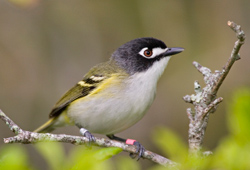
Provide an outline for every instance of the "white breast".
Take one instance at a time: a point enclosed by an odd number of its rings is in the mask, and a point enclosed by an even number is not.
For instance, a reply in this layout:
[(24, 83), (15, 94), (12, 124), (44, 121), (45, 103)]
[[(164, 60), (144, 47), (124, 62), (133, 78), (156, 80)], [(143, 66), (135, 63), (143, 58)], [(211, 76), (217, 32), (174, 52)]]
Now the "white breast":
[(157, 82), (159, 78), (163, 72), (170, 58), (171, 57), (166, 57), (155, 63), (150, 69), (144, 72), (134, 74), (124, 82), (121, 83), (119, 87), (111, 87), (102, 93), (99, 93), (94, 96), (82, 98), (80, 102), (73, 102), (68, 108), (67, 112), (69, 117), (77, 124), (85, 128), (93, 133), (106, 134), (114, 134), (124, 130), (135, 124), (137, 122), (143, 117), (149, 107), (152, 103), (154, 99), (156, 90)]

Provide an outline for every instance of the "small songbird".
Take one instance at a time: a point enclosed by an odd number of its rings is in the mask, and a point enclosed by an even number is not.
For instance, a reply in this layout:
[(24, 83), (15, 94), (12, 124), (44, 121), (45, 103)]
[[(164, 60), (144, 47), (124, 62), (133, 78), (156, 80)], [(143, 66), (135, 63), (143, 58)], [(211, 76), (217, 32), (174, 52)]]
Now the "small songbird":
[(126, 140), (113, 135), (130, 127), (139, 121), (145, 114), (155, 98), (157, 83), (165, 68), (171, 56), (183, 51), (183, 48), (168, 48), (163, 41), (153, 38), (139, 38), (130, 41), (119, 47), (112, 55), (109, 61), (97, 65), (90, 70), (76, 85), (63, 95), (61, 99), (57, 102), (49, 115), (49, 119), (45, 124), (38, 128), (35, 132), (50, 132), (55, 128), (67, 125), (75, 125), (80, 129), (80, 133), (87, 138), (91, 142), (95, 141), (95, 137), (90, 133), (105, 134), (109, 139), (125, 142), (128, 144), (137, 146), (138, 160), (144, 153), (145, 149), (138, 141), (131, 139)]

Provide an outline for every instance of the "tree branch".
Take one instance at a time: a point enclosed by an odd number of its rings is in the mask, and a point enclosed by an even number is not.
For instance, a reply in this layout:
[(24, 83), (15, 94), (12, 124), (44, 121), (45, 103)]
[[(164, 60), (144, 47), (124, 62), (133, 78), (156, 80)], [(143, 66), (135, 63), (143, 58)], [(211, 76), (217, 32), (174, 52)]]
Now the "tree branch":
[[(86, 137), (78, 136), (74, 136), (62, 134), (41, 133), (37, 133), (23, 130), (16, 124), (7, 116), (6, 117), (5, 113), (0, 110), (0, 118), (7, 124), (10, 129), (10, 130), (16, 134), (16, 136), (7, 138), (4, 138), (4, 143), (17, 143), (30, 144), (34, 143), (47, 141), (52, 142), (59, 142), (70, 143), (76, 145), (82, 145), (88, 143), (89, 141)], [(136, 146), (132, 145), (128, 145), (124, 143), (117, 141), (101, 138), (96, 137), (96, 141), (92, 144), (100, 147), (117, 147), (122, 149), (123, 151), (131, 153), (136, 154)], [(178, 164), (164, 157), (150, 151), (146, 150), (143, 155), (143, 158), (150, 160), (158, 164), (159, 164), (170, 167), (176, 167)]]
[(189, 95), (183, 96), (183, 100), (194, 105), (194, 112), (189, 107), (187, 110), (187, 114), (190, 121), (189, 126), (189, 149), (191, 154), (197, 155), (202, 148), (203, 138), (204, 140), (205, 132), (209, 118), (209, 114), (215, 112), (218, 105), (223, 99), (222, 97), (216, 98), (217, 93), (221, 85), (228, 74), (234, 62), (240, 59), (239, 51), (245, 40), (245, 35), (240, 26), (234, 23), (235, 22), (228, 21), (228, 25), (236, 34), (238, 40), (236, 41), (233, 49), (229, 58), (227, 62), (221, 71), (216, 70), (213, 74), (209, 68), (203, 66), (197, 62), (193, 62), (193, 64), (199, 72), (203, 74), (204, 80), (206, 86), (202, 89), (197, 80), (194, 84), (194, 89), (196, 94)]
[[(183, 100), (194, 105), (194, 111), (190, 108), (187, 109), (187, 114), (190, 121), (189, 126), (189, 145), (190, 153), (197, 155), (201, 149), (205, 134), (205, 132), (208, 122), (210, 113), (214, 113), (218, 105), (223, 100), (222, 96), (216, 99), (216, 95), (220, 87), (230, 70), (232, 66), (235, 61), (240, 59), (239, 55), (239, 51), (245, 40), (245, 34), (241, 29), (239, 25), (235, 24), (234, 22), (228, 21), (228, 26), (235, 32), (238, 39), (235, 43), (234, 47), (232, 51), (231, 55), (226, 64), (221, 71), (216, 70), (213, 74), (209, 68), (203, 66), (197, 62), (193, 62), (193, 64), (199, 72), (202, 72), (206, 86), (202, 90), (198, 81), (194, 81), (194, 88), (195, 94), (183, 96)], [(0, 118), (9, 126), (10, 130), (14, 132), (16, 136), (7, 138), (3, 138), (5, 143), (20, 143), (27, 144), (40, 142), (44, 141), (48, 141), (70, 143), (76, 145), (81, 145), (85, 144), (89, 142), (87, 138), (79, 136), (74, 136), (62, 134), (38, 133), (23, 130), (17, 125), (0, 110)], [(100, 147), (118, 147), (122, 149), (126, 152), (136, 154), (136, 146), (130, 145), (117, 141), (101, 138), (96, 137), (96, 141), (92, 144)], [(177, 168), (179, 164), (157, 154), (147, 150), (143, 153), (143, 158), (150, 160), (154, 162), (165, 166)]]

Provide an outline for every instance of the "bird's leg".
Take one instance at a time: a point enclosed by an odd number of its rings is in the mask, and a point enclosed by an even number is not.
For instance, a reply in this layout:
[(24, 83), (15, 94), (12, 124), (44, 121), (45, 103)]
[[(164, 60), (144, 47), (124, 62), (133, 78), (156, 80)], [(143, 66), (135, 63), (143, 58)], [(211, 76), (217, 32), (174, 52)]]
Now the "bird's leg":
[(145, 151), (145, 148), (137, 141), (133, 139), (124, 139), (116, 136), (112, 134), (111, 135), (107, 135), (108, 138), (112, 140), (116, 140), (118, 141), (125, 142), (127, 144), (131, 145), (135, 145), (137, 147), (136, 154), (131, 153), (130, 152), (130, 157), (134, 159), (136, 156), (137, 153), (138, 154), (138, 158), (137, 161), (141, 158)]
[(81, 127), (80, 130), (80, 134), (87, 138), (88, 138), (89, 142), (88, 143), (88, 147), (90, 147), (91, 143), (96, 141), (94, 136), (86, 129)]
[(126, 142), (126, 139), (121, 138), (116, 136), (112, 134), (113, 135), (107, 135), (108, 138), (112, 140), (118, 140), (116, 141)]

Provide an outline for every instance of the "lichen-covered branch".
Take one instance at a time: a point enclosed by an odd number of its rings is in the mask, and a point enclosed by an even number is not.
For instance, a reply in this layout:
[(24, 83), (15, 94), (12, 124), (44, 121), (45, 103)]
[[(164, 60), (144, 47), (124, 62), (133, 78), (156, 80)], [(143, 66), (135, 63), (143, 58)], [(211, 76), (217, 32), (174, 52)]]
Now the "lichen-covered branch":
[(235, 22), (228, 21), (228, 25), (236, 34), (238, 40), (236, 41), (230, 57), (225, 65), (221, 71), (216, 70), (213, 74), (209, 68), (203, 66), (197, 62), (193, 62), (193, 64), (199, 72), (203, 74), (204, 80), (206, 85), (202, 90), (198, 81), (195, 81), (194, 88), (195, 94), (183, 96), (183, 100), (194, 105), (194, 111), (190, 108), (187, 109), (187, 114), (190, 121), (189, 126), (189, 145), (190, 153), (197, 155), (202, 148), (202, 144), (204, 139), (205, 133), (209, 118), (209, 114), (215, 112), (218, 105), (223, 99), (222, 97), (216, 98), (217, 93), (221, 85), (228, 74), (234, 62), (240, 59), (239, 51), (245, 40), (245, 35), (240, 26), (234, 23)]
[[(23, 130), (16, 124), (7, 116), (0, 109), (0, 119), (2, 119), (10, 129), (12, 131), (17, 135), (12, 137), (6, 138), (4, 138), (4, 143), (19, 143), (28, 144), (47, 141), (54, 142), (59, 142), (70, 143), (76, 145), (81, 145), (85, 144), (89, 142), (87, 138), (86, 137), (78, 136), (74, 136), (62, 134), (41, 133), (37, 133)], [(96, 137), (96, 141), (92, 144), (100, 147), (118, 147), (122, 149), (123, 149), (123, 151), (131, 153), (136, 154), (136, 147), (133, 145), (128, 145), (124, 143), (117, 141), (101, 138)], [(170, 167), (176, 167), (178, 164), (164, 157), (150, 151), (146, 150), (143, 155), (143, 159), (147, 159), (159, 164)]]

